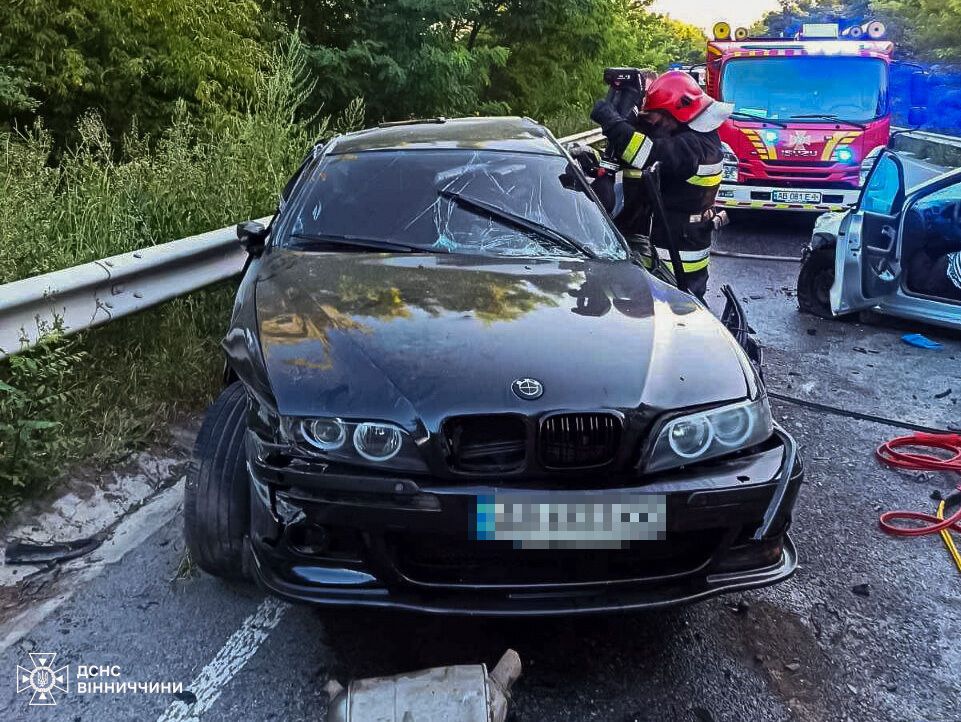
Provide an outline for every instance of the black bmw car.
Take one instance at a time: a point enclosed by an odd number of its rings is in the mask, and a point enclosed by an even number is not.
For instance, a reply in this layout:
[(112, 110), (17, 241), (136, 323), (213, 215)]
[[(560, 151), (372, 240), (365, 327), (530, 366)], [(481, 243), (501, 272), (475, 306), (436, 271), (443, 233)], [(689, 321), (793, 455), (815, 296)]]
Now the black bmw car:
[(225, 577), (251, 577), (280, 597), (329, 605), (389, 607), (428, 612), (497, 615), (562, 614), (657, 607), (779, 582), (792, 574), (798, 560), (787, 533), (802, 474), (794, 440), (774, 423), (759, 372), (735, 337), (748, 338), (738, 307), (724, 313), (730, 330), (693, 297), (641, 267), (568, 154), (546, 129), (529, 120), (472, 118), (391, 125), (341, 136), (315, 148), (285, 190), (269, 229), (250, 222), (237, 229), (250, 257), (225, 340), (226, 386), (204, 419), (185, 492), (186, 539), (193, 558), (206, 572)]

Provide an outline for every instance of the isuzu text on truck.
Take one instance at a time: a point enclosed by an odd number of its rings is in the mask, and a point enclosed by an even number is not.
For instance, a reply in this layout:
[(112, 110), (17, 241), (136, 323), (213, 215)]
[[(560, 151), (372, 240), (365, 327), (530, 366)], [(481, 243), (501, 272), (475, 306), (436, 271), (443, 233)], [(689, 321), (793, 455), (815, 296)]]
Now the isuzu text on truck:
[(853, 26), (841, 32), (837, 24), (805, 25), (795, 38), (753, 38), (741, 27), (733, 35), (728, 24), (719, 22), (707, 47), (706, 89), (713, 97), (735, 104), (735, 114), (719, 129), (725, 152), (724, 179), (716, 201), (720, 207), (809, 211), (843, 210), (856, 203), (863, 180), (862, 163), (877, 149), (888, 144), (891, 128), (889, 77), (894, 44), (884, 39), (884, 24), (876, 21)]

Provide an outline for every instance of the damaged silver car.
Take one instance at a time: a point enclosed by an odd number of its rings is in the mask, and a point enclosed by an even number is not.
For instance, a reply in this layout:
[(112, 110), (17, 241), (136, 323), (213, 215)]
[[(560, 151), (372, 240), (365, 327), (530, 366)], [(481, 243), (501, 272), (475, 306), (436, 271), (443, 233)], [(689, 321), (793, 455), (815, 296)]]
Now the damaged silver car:
[(817, 220), (811, 241), (805, 250), (797, 286), (798, 303), (801, 310), (826, 318), (844, 317), (864, 310), (961, 330), (961, 169), (947, 172), (911, 189), (906, 189), (903, 164), (896, 153), (886, 149), (879, 156), (867, 179), (857, 206), (849, 212), (824, 214)]

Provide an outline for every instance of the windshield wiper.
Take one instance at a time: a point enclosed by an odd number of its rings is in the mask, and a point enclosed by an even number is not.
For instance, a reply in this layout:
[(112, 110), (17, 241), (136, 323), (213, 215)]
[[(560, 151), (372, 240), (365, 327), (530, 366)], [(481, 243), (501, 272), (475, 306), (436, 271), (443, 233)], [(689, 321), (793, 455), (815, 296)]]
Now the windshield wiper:
[(360, 248), (394, 252), (430, 252), (426, 249), (421, 247), (359, 236), (343, 234), (306, 234), (292, 233), (290, 238), (301, 243), (289, 244), (290, 247), (300, 247), (319, 244), (341, 245)]
[(748, 119), (760, 122), (768, 123), (784, 128), (788, 128), (787, 124), (781, 121), (768, 118), (767, 117), (741, 111), (734, 111), (731, 115), (731, 117), (739, 117), (743, 119)]
[(562, 233), (540, 223), (499, 208), (480, 200), (464, 196), (457, 192), (442, 189), (437, 192), (443, 197), (450, 199), (465, 207), (504, 223), (548, 239), (562, 246), (593, 259), (597, 257), (596, 253), (586, 245)]
[(822, 119), (842, 123), (865, 130), (867, 126), (858, 122), (842, 118), (833, 114), (816, 114), (803, 114), (791, 116), (791, 119)]

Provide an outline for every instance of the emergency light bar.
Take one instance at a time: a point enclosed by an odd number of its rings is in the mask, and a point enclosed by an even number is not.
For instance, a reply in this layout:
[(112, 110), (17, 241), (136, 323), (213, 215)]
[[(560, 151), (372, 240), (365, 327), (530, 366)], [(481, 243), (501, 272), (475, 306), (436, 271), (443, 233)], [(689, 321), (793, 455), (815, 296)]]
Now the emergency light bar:
[[(842, 32), (838, 23), (804, 23), (801, 30), (794, 38), (783, 38), (793, 40), (837, 40), (841, 38), (855, 40), (866, 37), (875, 40), (884, 39), (886, 28), (884, 23), (878, 20), (873, 20), (863, 24), (850, 26)], [(713, 33), (715, 42), (742, 41), (759, 38), (749, 38), (749, 31), (741, 26), (732, 32), (730, 24), (722, 21), (714, 24)]]
[(840, 30), (839, 25), (835, 23), (812, 23), (802, 25), (801, 37), (807, 39), (838, 39)]

